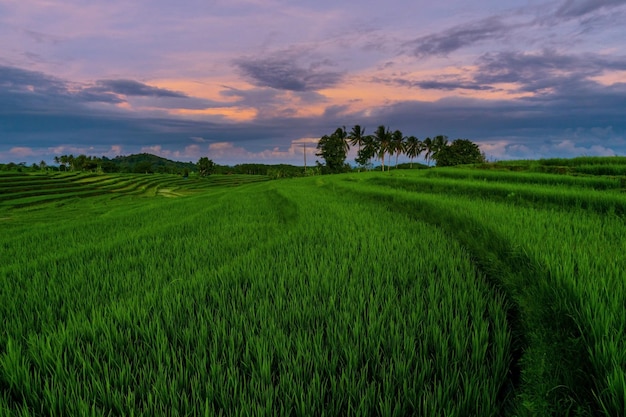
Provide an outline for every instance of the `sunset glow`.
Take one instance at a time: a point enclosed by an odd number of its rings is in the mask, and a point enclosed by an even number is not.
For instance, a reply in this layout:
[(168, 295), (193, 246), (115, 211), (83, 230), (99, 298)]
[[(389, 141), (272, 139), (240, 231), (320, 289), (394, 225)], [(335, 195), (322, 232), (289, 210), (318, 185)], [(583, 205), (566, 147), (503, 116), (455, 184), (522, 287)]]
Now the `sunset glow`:
[[(207, 156), (224, 165), (255, 160), (302, 164), (294, 140), (321, 137), (340, 126), (363, 125), (369, 133), (381, 124), (421, 138), (438, 134), (472, 139), (492, 158), (531, 158), (626, 153), (626, 56), (625, 37), (626, 1), (559, 0), (534, 2), (515, 0), (472, 3), (450, 0), (431, 5), (406, 1), (378, 2), (301, 2), (297, 4), (246, 1), (176, 4), (163, 1), (107, 2), (106, 6), (77, 0), (16, 1), (0, 0), (0, 32), (5, 46), (0, 53), (0, 162), (52, 162), (58, 148), (109, 156), (118, 151), (128, 154), (150, 149), (159, 154), (194, 159)], [(229, 143), (229, 147), (217, 150), (216, 143)]]

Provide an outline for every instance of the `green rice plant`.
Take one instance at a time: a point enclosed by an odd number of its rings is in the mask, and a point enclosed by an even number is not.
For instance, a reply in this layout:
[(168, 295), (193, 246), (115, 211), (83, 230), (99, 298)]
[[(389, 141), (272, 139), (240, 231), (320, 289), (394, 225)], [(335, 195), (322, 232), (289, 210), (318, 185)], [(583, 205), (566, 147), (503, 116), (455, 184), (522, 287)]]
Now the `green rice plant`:
[(575, 167), (575, 172), (584, 174), (588, 174), (598, 176), (622, 176), (626, 175), (626, 165), (622, 164), (588, 164), (586, 165), (579, 165)]
[(559, 158), (541, 159), (536, 162), (540, 165), (566, 166), (573, 167), (577, 167), (583, 165), (626, 165), (626, 157), (622, 156), (602, 157), (597, 156), (591, 157), (585, 156), (587, 157), (565, 158)]
[(562, 188), (569, 187), (587, 188), (598, 190), (622, 189), (622, 183), (619, 178), (596, 177), (582, 176), (573, 176), (550, 174), (531, 172), (513, 172), (491, 171), (472, 169), (447, 168), (433, 169), (423, 173), (426, 178), (444, 178), (462, 180), (473, 180), (502, 183), (547, 185)]
[(70, 202), (58, 211), (15, 211), (0, 241), (3, 250), (0, 265), (0, 315), (7, 318), (5, 330), (0, 336), (0, 409), (12, 414), (99, 415), (107, 414), (166, 415), (188, 414), (223, 415), (275, 414), (330, 415), (497, 415), (501, 410), (509, 369), (511, 344), (504, 297), (484, 280), (464, 249), (435, 228), (404, 215), (390, 217), (387, 208), (367, 199), (351, 199), (312, 178), (301, 181), (268, 182), (237, 188), (220, 188), (177, 200), (126, 198), (113, 201), (102, 197)]
[(531, 207), (538, 205), (567, 210), (585, 209), (604, 214), (612, 214), (623, 216), (626, 212), (626, 198), (622, 193), (591, 190), (587, 190), (579, 187), (568, 187), (527, 184), (523, 182), (506, 182), (473, 180), (462, 180), (433, 177), (390, 175), (386, 177), (372, 177), (370, 183), (410, 191), (458, 195), (504, 202), (510, 204), (520, 205)]
[(207, 181), (183, 179), (179, 176), (154, 174), (148, 175), (106, 174), (58, 174), (50, 176), (39, 174), (23, 174), (8, 183), (0, 182), (0, 206), (15, 208), (65, 201), (71, 198), (82, 198), (100, 195), (109, 195), (113, 197), (121, 195), (140, 195), (152, 197), (160, 194), (159, 189), (170, 184), (178, 184), (176, 193), (170, 191), (164, 194), (179, 196), (204, 190), (211, 187), (228, 185), (235, 186), (257, 182), (266, 181), (269, 177), (247, 175), (229, 176), (212, 176), (216, 179)]
[[(358, 181), (334, 182), (346, 190), (387, 204), (394, 210), (414, 215), (445, 229), (454, 236), (472, 253), (481, 269), (508, 294), (519, 312), (518, 326), (513, 331), (522, 347), (519, 360), (521, 378), (512, 412), (517, 415), (588, 414), (604, 412), (608, 415), (620, 415), (624, 409), (626, 347), (622, 329), (626, 328), (626, 318), (622, 305), (626, 290), (623, 278), (624, 220), (609, 210), (587, 210), (590, 206), (603, 204), (615, 197), (581, 189), (575, 197), (578, 203), (555, 210), (544, 198), (537, 199), (529, 206), (512, 205), (505, 201), (485, 199), (485, 192), (458, 192), (466, 184), (439, 183), (434, 193), (419, 176), (403, 178), (407, 182), (416, 181), (415, 186), (396, 187), (397, 179), (390, 175), (363, 177)], [(542, 193), (546, 187), (537, 187), (535, 192)]]
[[(0, 317), (4, 318), (0, 341), (0, 415), (252, 415), (622, 415), (626, 396), (624, 287), (624, 201), (614, 179), (458, 169), (432, 169), (386, 173), (363, 173), (247, 184), (247, 177), (223, 176), (184, 179), (173, 176), (110, 175), (107, 180), (73, 177), (78, 188), (51, 203), (15, 208), (0, 206)], [(160, 190), (175, 190), (183, 199), (146, 198), (144, 187), (153, 195)], [(104, 193), (78, 199), (83, 192)]]

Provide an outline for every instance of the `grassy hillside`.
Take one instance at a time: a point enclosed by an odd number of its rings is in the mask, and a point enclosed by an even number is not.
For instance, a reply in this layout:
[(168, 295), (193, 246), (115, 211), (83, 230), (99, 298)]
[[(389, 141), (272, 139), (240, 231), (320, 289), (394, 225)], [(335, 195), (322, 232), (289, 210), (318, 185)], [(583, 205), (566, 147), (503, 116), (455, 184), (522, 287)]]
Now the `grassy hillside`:
[(624, 249), (626, 199), (621, 176), (560, 174), (450, 168), (362, 173), (247, 183), (257, 176), (213, 176), (202, 180), (163, 175), (0, 175), (0, 317), (4, 317), (4, 331), (0, 335), (0, 415), (415, 415), (475, 416), (506, 415), (623, 415), (626, 392), (626, 314), (622, 304), (626, 296)]

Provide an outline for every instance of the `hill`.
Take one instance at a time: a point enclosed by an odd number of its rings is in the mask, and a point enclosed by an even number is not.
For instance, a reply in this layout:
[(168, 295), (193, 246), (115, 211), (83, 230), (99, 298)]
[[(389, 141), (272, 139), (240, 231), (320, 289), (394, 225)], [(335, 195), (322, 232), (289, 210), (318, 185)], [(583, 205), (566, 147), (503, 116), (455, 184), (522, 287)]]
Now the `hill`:
[[(147, 153), (135, 154), (127, 156), (119, 156), (112, 159), (102, 157), (103, 170), (110, 172), (123, 172), (146, 173), (182, 173), (186, 170), (191, 171), (196, 171), (196, 164), (192, 162), (182, 162), (170, 160), (162, 157)], [(106, 169), (105, 164), (107, 168), (115, 168), (113, 169)]]

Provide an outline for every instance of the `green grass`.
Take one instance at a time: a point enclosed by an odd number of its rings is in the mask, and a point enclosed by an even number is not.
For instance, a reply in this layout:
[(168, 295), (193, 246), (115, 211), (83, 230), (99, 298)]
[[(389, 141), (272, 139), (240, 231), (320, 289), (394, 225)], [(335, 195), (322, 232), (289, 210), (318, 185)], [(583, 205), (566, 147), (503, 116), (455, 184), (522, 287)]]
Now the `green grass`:
[(430, 415), (463, 416), (623, 415), (626, 395), (626, 312), (624, 199), (620, 179), (602, 176), (571, 176), (463, 168), (362, 173), (272, 181), (244, 176), (214, 176), (204, 179), (160, 175), (51, 176), (56, 192), (24, 194), (30, 185), (40, 188), (42, 176), (0, 177), (0, 307), (0, 416), (53, 415)]

